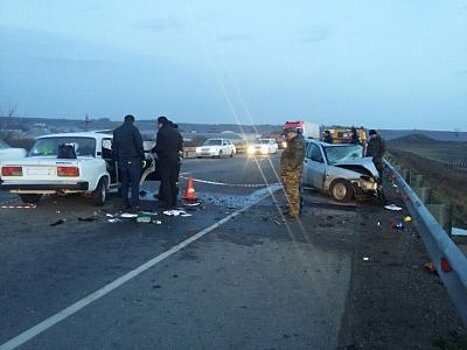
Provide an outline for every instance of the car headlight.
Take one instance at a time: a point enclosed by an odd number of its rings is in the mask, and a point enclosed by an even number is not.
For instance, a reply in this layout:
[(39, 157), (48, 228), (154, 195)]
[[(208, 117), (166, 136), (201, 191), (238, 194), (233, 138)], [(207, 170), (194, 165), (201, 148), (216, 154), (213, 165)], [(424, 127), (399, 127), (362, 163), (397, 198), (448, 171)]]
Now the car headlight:
[(255, 148), (252, 146), (248, 146), (247, 151), (248, 154), (254, 154), (255, 152)]
[(201, 153), (201, 147), (196, 147), (195, 153), (196, 152), (197, 153)]

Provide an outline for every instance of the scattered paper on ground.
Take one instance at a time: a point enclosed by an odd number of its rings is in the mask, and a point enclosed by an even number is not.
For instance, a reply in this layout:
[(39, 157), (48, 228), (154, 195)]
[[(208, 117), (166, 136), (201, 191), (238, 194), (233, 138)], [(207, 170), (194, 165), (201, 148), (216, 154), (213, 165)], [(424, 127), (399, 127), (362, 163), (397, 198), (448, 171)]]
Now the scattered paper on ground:
[(385, 209), (393, 211), (401, 211), (402, 209), (402, 208), (394, 204), (389, 204), (391, 205), (387, 205), (386, 204)]

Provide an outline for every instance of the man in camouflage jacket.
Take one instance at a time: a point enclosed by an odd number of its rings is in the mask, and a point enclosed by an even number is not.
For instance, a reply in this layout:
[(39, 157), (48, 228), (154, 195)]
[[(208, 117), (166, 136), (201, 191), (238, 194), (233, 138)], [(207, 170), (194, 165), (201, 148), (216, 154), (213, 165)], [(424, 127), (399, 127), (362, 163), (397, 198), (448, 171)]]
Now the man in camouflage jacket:
[(300, 211), (300, 184), (303, 167), (303, 163), (306, 150), (306, 145), (304, 140), (296, 128), (290, 128), (285, 130), (287, 145), (282, 154), (280, 164), (280, 170), (281, 176), (284, 186), (286, 196), (289, 206), (288, 216), (294, 219), (298, 218)]

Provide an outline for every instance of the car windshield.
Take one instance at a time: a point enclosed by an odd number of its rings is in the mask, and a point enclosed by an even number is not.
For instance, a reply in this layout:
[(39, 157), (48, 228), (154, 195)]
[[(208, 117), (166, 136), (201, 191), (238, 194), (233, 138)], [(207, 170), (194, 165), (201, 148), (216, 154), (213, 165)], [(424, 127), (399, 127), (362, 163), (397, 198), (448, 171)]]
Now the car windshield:
[(363, 147), (360, 145), (350, 145), (348, 146), (324, 146), (324, 150), (329, 163), (333, 163), (341, 161), (349, 160), (353, 160), (357, 159), (362, 158), (363, 154)]
[(269, 144), (270, 142), (270, 140), (266, 139), (260, 139), (259, 141), (258, 139), (258, 144)]
[(217, 146), (222, 145), (222, 140), (218, 140), (210, 139), (212, 140), (208, 140), (204, 142), (203, 146)]
[(6, 149), (11, 147), (7, 144), (7, 143), (0, 139), (0, 149)]
[(38, 156), (56, 156), (58, 153), (59, 146), (65, 144), (74, 144), (77, 157), (78, 156), (90, 156), (94, 157), (96, 150), (96, 142), (94, 138), (76, 137), (50, 137), (48, 138), (43, 138), (36, 141), (28, 155), (29, 157)]

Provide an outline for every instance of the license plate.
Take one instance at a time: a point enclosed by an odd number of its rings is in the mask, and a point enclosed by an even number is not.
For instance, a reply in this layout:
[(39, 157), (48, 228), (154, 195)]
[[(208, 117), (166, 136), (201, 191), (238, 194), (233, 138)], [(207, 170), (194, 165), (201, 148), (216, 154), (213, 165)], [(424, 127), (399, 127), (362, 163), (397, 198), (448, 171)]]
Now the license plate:
[(51, 175), (56, 175), (56, 167), (32, 167), (30, 168), (26, 168), (25, 170), (26, 175), (36, 176), (41, 175), (48, 175), (53, 176)]

